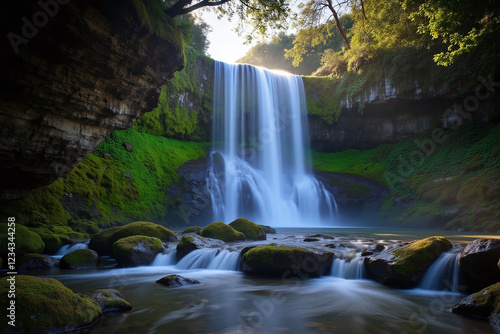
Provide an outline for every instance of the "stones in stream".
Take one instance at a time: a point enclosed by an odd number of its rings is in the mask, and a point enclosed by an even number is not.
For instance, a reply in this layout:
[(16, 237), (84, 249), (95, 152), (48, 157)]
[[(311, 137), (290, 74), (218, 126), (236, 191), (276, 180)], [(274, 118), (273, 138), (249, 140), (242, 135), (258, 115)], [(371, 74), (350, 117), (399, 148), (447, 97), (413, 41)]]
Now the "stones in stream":
[(489, 319), (490, 323), (496, 328), (500, 329), (500, 282), (493, 285), (489, 286), (478, 292), (470, 295), (464, 298), (456, 305), (452, 307), (452, 312), (458, 314), (477, 317), (485, 319)]
[(199, 281), (188, 278), (178, 275), (173, 274), (175, 275), (169, 275), (162, 278), (156, 281), (156, 283), (166, 286), (171, 287), (178, 287), (183, 286), (200, 284), (200, 282)]
[(459, 259), (460, 267), (462, 272), (469, 292), (473, 292), (500, 281), (500, 268), (497, 266), (500, 258), (500, 239), (484, 239), (477, 239), (468, 244), (461, 253)]
[(178, 260), (182, 259), (185, 256), (191, 252), (197, 249), (206, 248), (223, 248), (227, 245), (224, 241), (216, 239), (208, 238), (203, 237), (196, 234), (189, 234), (183, 236), (180, 242), (178, 243), (176, 256)]

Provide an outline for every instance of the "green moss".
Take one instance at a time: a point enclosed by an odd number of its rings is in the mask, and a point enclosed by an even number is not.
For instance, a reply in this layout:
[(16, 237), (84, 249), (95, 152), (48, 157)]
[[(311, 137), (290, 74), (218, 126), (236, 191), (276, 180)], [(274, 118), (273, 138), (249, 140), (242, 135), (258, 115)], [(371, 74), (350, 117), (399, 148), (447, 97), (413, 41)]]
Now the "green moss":
[(196, 233), (198, 234), (200, 233), (202, 229), (198, 226), (191, 226), (189, 227), (182, 232), (182, 234), (192, 233)]
[(204, 228), (201, 232), (201, 236), (205, 237), (218, 239), (222, 240), (226, 242), (241, 240), (245, 240), (245, 235), (242, 233), (237, 231), (233, 228), (231, 226), (227, 225), (222, 222), (214, 222)]
[(29, 254), (25, 254), (20, 257), (16, 259), (16, 265), (19, 266), (34, 259), (44, 259), (45, 257), (44, 255), (33, 253), (27, 253)]
[(171, 231), (163, 226), (154, 223), (148, 222), (143, 222), (139, 221), (139, 222), (130, 223), (117, 229), (109, 238), (108, 242), (113, 243), (120, 239), (131, 236), (139, 235), (144, 236), (148, 236), (155, 237), (161, 240), (170, 241), (177, 240), (176, 235)]
[[(16, 330), (21, 330), (27, 333), (38, 333), (44, 331), (53, 331), (62, 330), (67, 327), (72, 328), (82, 327), (91, 324), (101, 316), (101, 309), (95, 302), (86, 298), (78, 296), (57, 280), (50, 278), (42, 278), (30, 276), (16, 275)], [(5, 297), (9, 288), (8, 277), (3, 277), (0, 282), (0, 294)], [(2, 309), (6, 310), (9, 302), (9, 298), (1, 298), (0, 303)], [(1, 326), (2, 330), (7, 330), (7, 317), (3, 316), (1, 320)]]
[(151, 263), (145, 263), (146, 259), (142, 258), (138, 260), (133, 260), (134, 254), (134, 249), (139, 248), (141, 251), (141, 253), (149, 252), (153, 254), (159, 253), (163, 250), (163, 246), (161, 240), (154, 237), (136, 235), (123, 238), (117, 241), (113, 245), (113, 256), (116, 260), (119, 266), (147, 265)]
[(70, 221), (69, 224), (70, 226), (74, 231), (86, 234), (93, 235), (99, 232), (99, 229), (98, 224), (90, 220), (84, 219), (80, 219), (75, 221)]
[(266, 240), (266, 234), (263, 228), (260, 226), (245, 218), (239, 218), (228, 224), (237, 231), (242, 232), (247, 240)]
[(413, 243), (406, 247), (395, 250), (391, 261), (395, 262), (394, 267), (395, 271), (399, 274), (406, 277), (410, 277), (415, 274), (428, 267), (433, 262), (445, 251), (449, 250), (453, 246), (446, 238), (439, 236), (436, 237), (430, 237)]
[(61, 259), (61, 267), (64, 268), (72, 269), (89, 268), (94, 267), (99, 264), (100, 260), (99, 255), (95, 251), (88, 249), (78, 249), (65, 255)]
[(187, 243), (191, 243), (194, 242), (194, 238), (190, 235), (184, 235), (181, 239), (177, 246), (177, 248), (183, 248), (185, 247)]
[(112, 247), (113, 243), (109, 241), (111, 236), (121, 227), (119, 226), (103, 230), (92, 237), (89, 242), (89, 248), (96, 251), (101, 255), (112, 255)]
[(103, 312), (116, 311), (124, 311), (133, 309), (132, 305), (124, 299), (122, 295), (117, 291), (113, 289), (100, 289), (89, 292), (86, 292), (81, 295), (96, 302), (101, 308)]
[(500, 282), (485, 288), (474, 295), (471, 302), (479, 306), (492, 309), (494, 314), (500, 314)]
[[(28, 253), (40, 253), (44, 251), (45, 245), (39, 235), (34, 232), (30, 231), (27, 227), (16, 223), (15, 228), (15, 253), (19, 256)], [(11, 241), (7, 239), (13, 235), (8, 235), (8, 228), (9, 228), (7, 223), (0, 223), (0, 256), (6, 259), (7, 253), (9, 253), (7, 246)]]

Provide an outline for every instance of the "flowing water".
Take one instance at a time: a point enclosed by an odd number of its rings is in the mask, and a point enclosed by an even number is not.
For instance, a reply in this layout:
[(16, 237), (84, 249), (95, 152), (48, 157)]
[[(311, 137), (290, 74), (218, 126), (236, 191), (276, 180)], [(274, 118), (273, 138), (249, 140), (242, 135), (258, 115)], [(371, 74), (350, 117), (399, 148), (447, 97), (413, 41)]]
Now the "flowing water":
[[(464, 296), (453, 292), (448, 286), (427, 285), (426, 280), (435, 277), (432, 281), (453, 280), (454, 267), (450, 266), (465, 243), (480, 236), (470, 236), (451, 233), (443, 235), (455, 244), (451, 252), (443, 254), (429, 270), (419, 289), (405, 290), (391, 289), (365, 278), (360, 253), (366, 246), (380, 243), (389, 246), (397, 242), (418, 239), (437, 233), (422, 231), (400, 231), (377, 229), (278, 229), (278, 234), (270, 234), (267, 241), (230, 243), (225, 249), (203, 249), (191, 252), (180, 261), (176, 261), (175, 243), (171, 243), (164, 253), (159, 254), (152, 265), (134, 268), (113, 268), (111, 264), (104, 268), (84, 270), (56, 270), (42, 275), (56, 278), (75, 291), (80, 292), (103, 288), (116, 288), (134, 306), (134, 310), (124, 313), (108, 313), (88, 330), (91, 334), (182, 333), (319, 333), (396, 333), (429, 333), (433, 334), (454, 333), (495, 333), (494, 329), (486, 322), (463, 317), (450, 313), (448, 309)], [(301, 281), (264, 278), (247, 275), (238, 271), (240, 250), (249, 245), (267, 244), (271, 242), (296, 246), (329, 249), (335, 253), (331, 275)], [(199, 280), (202, 284), (177, 288), (167, 288), (154, 282), (160, 278), (170, 274), (178, 274), (193, 279)], [(315, 242), (304, 242), (305, 237), (318, 232), (326, 236)]]
[(214, 220), (228, 223), (237, 218), (244, 217), (265, 224), (276, 226), (305, 226), (334, 225), (337, 208), (334, 198), (312, 174), (305, 148), (309, 148), (304, 88), (301, 77), (266, 70), (248, 65), (227, 64), (215, 61), (215, 80), (213, 109), (214, 117), (213, 133), (214, 151), (211, 156), (211, 165), (207, 172), (207, 187), (211, 197)]
[(76, 244), (65, 245), (60, 248), (53, 257), (57, 258), (61, 258), (65, 255), (72, 252), (73, 251), (79, 249), (88, 249), (88, 243), (74, 243)]

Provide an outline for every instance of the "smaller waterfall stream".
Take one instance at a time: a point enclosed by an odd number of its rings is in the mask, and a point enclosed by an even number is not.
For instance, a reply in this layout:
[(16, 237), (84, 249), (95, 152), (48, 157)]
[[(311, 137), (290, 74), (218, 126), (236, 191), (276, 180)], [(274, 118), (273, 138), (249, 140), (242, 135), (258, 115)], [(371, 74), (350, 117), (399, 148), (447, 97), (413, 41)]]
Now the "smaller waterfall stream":
[(239, 251), (222, 250), (213, 248), (205, 248), (192, 251), (181, 259), (177, 264), (176, 267), (180, 269), (199, 269), (226, 270), (238, 270), (239, 265), (240, 253)]
[(53, 257), (58, 258), (63, 257), (63, 256), (72, 252), (78, 249), (88, 249), (88, 243), (74, 243), (76, 244), (71, 244), (62, 246), (56, 253)]
[(331, 272), (331, 276), (340, 278), (349, 279), (361, 279), (365, 278), (364, 258), (359, 255), (361, 254), (357, 254), (349, 261), (344, 258), (339, 258), (337, 257), (333, 260)]
[(441, 255), (426, 272), (419, 287), (425, 290), (441, 290), (439, 291), (447, 290), (454, 293), (459, 293), (459, 282), (460, 278), (458, 261), (459, 253), (451, 252), (446, 252)]

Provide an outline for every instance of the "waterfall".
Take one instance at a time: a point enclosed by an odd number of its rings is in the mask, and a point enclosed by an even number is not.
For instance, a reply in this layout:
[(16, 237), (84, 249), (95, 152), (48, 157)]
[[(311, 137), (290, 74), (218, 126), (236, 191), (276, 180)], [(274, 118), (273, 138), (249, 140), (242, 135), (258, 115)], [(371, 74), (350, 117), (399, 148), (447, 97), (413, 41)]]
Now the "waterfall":
[(177, 254), (176, 248), (171, 249), (167, 248), (166, 250), (156, 256), (155, 259), (151, 265), (152, 266), (171, 266), (176, 264), (176, 252)]
[(360, 254), (356, 254), (354, 258), (350, 262), (342, 258), (334, 258), (331, 271), (331, 276), (347, 279), (363, 279), (365, 275), (365, 271), (364, 266), (363, 257), (360, 256)]
[(420, 284), (419, 288), (426, 290), (447, 290), (454, 293), (459, 293), (459, 265), (458, 261), (459, 253), (445, 252), (437, 259), (427, 271)]
[(200, 269), (198, 268), (217, 270), (238, 270), (239, 265), (240, 253), (239, 251), (222, 250), (214, 248), (204, 248), (202, 249), (194, 250), (185, 256), (177, 263), (176, 267), (180, 269)]
[(211, 156), (211, 165), (207, 171), (207, 188), (211, 198), (214, 219), (228, 223), (239, 217), (245, 217), (263, 224), (275, 226), (291, 226), (332, 225), (337, 211), (334, 197), (312, 174), (310, 164), (308, 130), (305, 96), (302, 79), (297, 76), (269, 71), (261, 68), (245, 65), (228, 64), (216, 61), (213, 109), (213, 152)]
[(88, 243), (74, 243), (76, 244), (66, 245), (62, 246), (56, 253), (53, 257), (61, 257), (72, 252), (73, 251), (79, 249), (88, 249)]

